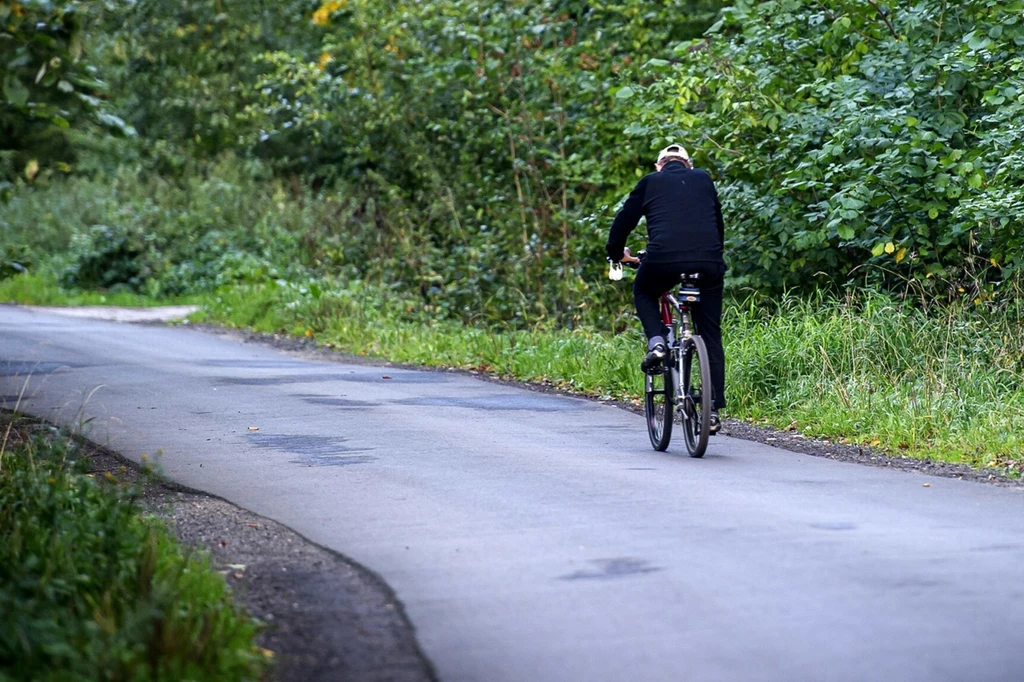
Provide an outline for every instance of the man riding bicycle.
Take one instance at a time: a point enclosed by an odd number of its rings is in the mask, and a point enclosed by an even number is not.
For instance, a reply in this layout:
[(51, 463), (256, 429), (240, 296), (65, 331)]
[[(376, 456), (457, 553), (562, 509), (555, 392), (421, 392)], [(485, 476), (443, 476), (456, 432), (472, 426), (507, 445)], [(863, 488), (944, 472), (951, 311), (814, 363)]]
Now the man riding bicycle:
[[(724, 258), (724, 225), (720, 202), (713, 181), (706, 171), (694, 168), (687, 151), (681, 145), (673, 144), (660, 151), (655, 165), (656, 171), (641, 178), (614, 219), (606, 246), (608, 257), (614, 262), (640, 264), (634, 283), (634, 300), (637, 313), (648, 339), (648, 351), (642, 363), (645, 372), (659, 365), (667, 355), (666, 332), (661, 316), (660, 297), (680, 282), (682, 273), (701, 273), (701, 301), (694, 311), (694, 322), (707, 347), (714, 398), (710, 422), (712, 434), (720, 430), (719, 410), (725, 407), (724, 376), (724, 353), (721, 337), (723, 282), (726, 269)], [(642, 216), (647, 220), (648, 243), (643, 261), (631, 255), (625, 244)]]

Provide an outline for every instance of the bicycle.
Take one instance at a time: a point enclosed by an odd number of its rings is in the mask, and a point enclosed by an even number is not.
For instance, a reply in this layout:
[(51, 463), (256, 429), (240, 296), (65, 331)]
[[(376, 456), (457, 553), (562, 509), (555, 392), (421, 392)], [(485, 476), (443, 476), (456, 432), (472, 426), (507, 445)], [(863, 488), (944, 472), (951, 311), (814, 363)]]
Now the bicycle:
[(645, 372), (645, 414), (651, 444), (656, 451), (664, 451), (668, 448), (672, 434), (675, 408), (679, 408), (687, 451), (691, 457), (700, 458), (705, 454), (710, 434), (710, 421), (713, 399), (709, 360), (705, 343), (696, 331), (690, 306), (700, 303), (700, 273), (683, 273), (680, 278), (679, 288), (675, 295), (671, 290), (661, 296), (662, 320), (668, 330), (666, 338), (668, 351), (662, 365)]

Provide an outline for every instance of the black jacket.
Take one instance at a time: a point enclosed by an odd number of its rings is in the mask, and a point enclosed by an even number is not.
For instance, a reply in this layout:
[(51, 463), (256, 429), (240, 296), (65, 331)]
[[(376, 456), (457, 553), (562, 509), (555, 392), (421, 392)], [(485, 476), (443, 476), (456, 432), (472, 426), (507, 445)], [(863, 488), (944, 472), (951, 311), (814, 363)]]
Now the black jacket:
[(642, 216), (646, 216), (648, 236), (646, 263), (717, 263), (723, 265), (724, 226), (720, 202), (714, 185), (708, 173), (700, 169), (689, 169), (680, 162), (671, 162), (662, 171), (649, 174), (641, 179), (631, 193), (612, 224), (606, 247), (608, 257), (617, 262), (621, 260), (627, 238), (637, 225)]

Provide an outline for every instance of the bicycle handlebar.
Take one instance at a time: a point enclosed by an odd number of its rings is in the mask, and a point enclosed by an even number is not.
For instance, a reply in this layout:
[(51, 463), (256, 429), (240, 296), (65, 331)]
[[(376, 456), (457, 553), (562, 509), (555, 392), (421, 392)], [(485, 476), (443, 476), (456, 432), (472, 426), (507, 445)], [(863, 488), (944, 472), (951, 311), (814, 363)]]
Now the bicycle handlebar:
[[(641, 260), (638, 262), (632, 262), (618, 261), (618, 264), (635, 270), (638, 269), (644, 258), (646, 254), (646, 250), (640, 250), (635, 256)], [(609, 262), (616, 264), (609, 257)]]

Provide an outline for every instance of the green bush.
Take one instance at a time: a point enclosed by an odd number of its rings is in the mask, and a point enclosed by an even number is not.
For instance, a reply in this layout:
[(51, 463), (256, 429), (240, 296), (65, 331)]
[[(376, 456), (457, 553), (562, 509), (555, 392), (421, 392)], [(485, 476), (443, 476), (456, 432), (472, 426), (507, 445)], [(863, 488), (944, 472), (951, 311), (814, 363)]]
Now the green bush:
[(139, 292), (154, 273), (149, 261), (153, 258), (146, 243), (145, 236), (136, 228), (121, 226), (93, 225), (85, 232), (76, 234), (66, 255), (69, 264), (62, 274), (61, 283), (66, 287), (90, 290), (112, 290), (125, 289)]
[(0, 676), (4, 679), (42, 681), (113, 680), (151, 681), (206, 680), (259, 680), (261, 658), (252, 645), (257, 625), (234, 607), (225, 581), (211, 570), (207, 556), (179, 548), (161, 522), (140, 513), (137, 489), (120, 484), (110, 473), (103, 485), (85, 473), (74, 440), (39, 436), (22, 446), (0, 452), (0, 534), (5, 539), (0, 557)]
[(0, 161), (0, 205), (11, 196), (16, 188), (71, 170), (82, 148), (82, 133), (87, 130), (100, 138), (112, 131), (129, 136), (135, 132), (112, 112), (103, 97), (106, 84), (99, 78), (91, 50), (86, 49), (94, 24), (115, 7), (113, 2), (82, 3), (69, 0), (51, 0), (47, 2), (0, 2)]
[(314, 182), (336, 182), (342, 191), (350, 258), (366, 276), (420, 291), (424, 304), (444, 307), (452, 317), (498, 324), (544, 320), (568, 324), (610, 324), (608, 317), (625, 299), (617, 296), (610, 306), (591, 291), (604, 266), (603, 243), (613, 212), (608, 208), (629, 190), (639, 168), (649, 167), (652, 140), (633, 147), (621, 143), (628, 112), (617, 105), (616, 93), (635, 76), (638, 66), (676, 42), (699, 35), (713, 20), (722, 3), (711, 0), (673, 0), (667, 3), (544, 1), (531, 3), (440, 0), (392, 5), (371, 0), (324, 1), (307, 21), (309, 51), (280, 50), (260, 56), (266, 69), (251, 90), (249, 103), (242, 114), (242, 142), (254, 153), (271, 160), (279, 171), (313, 176)]
[(333, 199), (304, 192), (292, 196), (264, 172), (259, 163), (247, 164), (230, 158), (197, 175), (166, 179), (126, 168), (111, 176), (69, 178), (65, 182), (36, 187), (16, 195), (0, 214), (0, 250), (26, 254), (38, 273), (49, 275), (71, 289), (115, 291), (123, 290), (165, 297), (209, 291), (230, 283), (305, 276), (313, 268), (333, 269), (344, 246), (344, 232), (334, 224), (338, 204)]
[(0, 281), (18, 274), (22, 274), (27, 273), (32, 263), (33, 257), (24, 246), (18, 247), (12, 245), (8, 245), (0, 250)]
[(652, 83), (635, 99), (633, 134), (693, 140), (700, 162), (709, 165), (718, 181), (727, 217), (733, 282), (761, 289), (802, 288), (850, 280), (891, 286), (911, 277), (940, 296), (967, 287), (979, 293), (1024, 267), (1024, 165), (1020, 161), (1024, 146), (1024, 2), (919, 0), (903, 3), (740, 0), (703, 41), (676, 46), (674, 61), (650, 65)]

